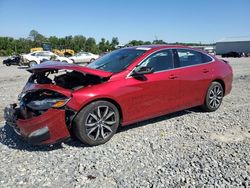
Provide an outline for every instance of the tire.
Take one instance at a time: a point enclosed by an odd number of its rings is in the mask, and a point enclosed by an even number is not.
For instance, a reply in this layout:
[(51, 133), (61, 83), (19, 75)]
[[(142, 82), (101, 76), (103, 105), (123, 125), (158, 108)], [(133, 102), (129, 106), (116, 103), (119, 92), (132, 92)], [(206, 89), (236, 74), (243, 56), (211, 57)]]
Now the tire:
[(10, 63), (6, 63), (6, 66), (10, 66), (11, 64)]
[(33, 61), (30, 61), (29, 63), (29, 67), (33, 67), (33, 66), (37, 65), (37, 62)]
[(220, 106), (222, 102), (224, 94), (224, 90), (221, 84), (220, 83), (215, 81), (216, 82), (212, 82), (207, 91), (206, 97), (203, 106), (202, 104), (202, 108), (204, 111), (211, 112), (216, 111)]
[(65, 60), (61, 61), (64, 63), (69, 63)]
[(96, 60), (93, 58), (92, 58), (89, 63), (91, 63)]
[(82, 109), (78, 114), (74, 121), (73, 129), (74, 133), (78, 139), (84, 143), (89, 145), (92, 146), (103, 144), (110, 140), (117, 130), (118, 127), (120, 123), (120, 119), (119, 112), (116, 106), (113, 104), (107, 101), (96, 101), (91, 103)]

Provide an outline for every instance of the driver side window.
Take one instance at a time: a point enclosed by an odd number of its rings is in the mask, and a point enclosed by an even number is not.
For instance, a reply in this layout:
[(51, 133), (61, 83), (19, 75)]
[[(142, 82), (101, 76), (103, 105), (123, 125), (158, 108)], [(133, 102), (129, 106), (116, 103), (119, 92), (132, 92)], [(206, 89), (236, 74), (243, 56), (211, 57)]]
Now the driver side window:
[(150, 56), (141, 63), (136, 69), (137, 70), (138, 70), (142, 67), (146, 67), (153, 68), (153, 71), (156, 72), (172, 69), (174, 67), (174, 63), (173, 59), (172, 50), (168, 49), (170, 50), (165, 50), (157, 52)]

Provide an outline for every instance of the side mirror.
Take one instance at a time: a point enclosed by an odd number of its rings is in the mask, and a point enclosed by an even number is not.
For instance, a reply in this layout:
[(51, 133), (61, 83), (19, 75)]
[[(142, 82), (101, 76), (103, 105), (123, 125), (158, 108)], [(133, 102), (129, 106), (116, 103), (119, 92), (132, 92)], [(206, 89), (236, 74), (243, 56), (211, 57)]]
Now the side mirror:
[(146, 74), (149, 74), (154, 72), (152, 67), (142, 67), (138, 70), (134, 70), (131, 75), (133, 77), (140, 77)]

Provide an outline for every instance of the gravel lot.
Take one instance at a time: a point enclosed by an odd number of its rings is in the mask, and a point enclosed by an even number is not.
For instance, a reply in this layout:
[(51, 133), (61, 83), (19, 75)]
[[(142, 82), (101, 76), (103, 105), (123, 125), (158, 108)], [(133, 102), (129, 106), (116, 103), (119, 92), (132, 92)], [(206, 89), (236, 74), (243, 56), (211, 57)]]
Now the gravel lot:
[(10, 103), (15, 102), (18, 94), (26, 81), (29, 74), (23, 68), (19, 69), (15, 66), (7, 67), (0, 64), (0, 123), (0, 187), (38, 187), (42, 186), (53, 187), (141, 187), (250, 187), (250, 181), (250, 58), (228, 59), (234, 70), (234, 78), (233, 89), (230, 95), (224, 98), (223, 104), (218, 111), (211, 113), (204, 113), (196, 109), (187, 110), (146, 121), (123, 128), (105, 145), (94, 147), (86, 147), (76, 140), (54, 146), (33, 146), (18, 138), (8, 127), (4, 125), (3, 114), (4, 107)]

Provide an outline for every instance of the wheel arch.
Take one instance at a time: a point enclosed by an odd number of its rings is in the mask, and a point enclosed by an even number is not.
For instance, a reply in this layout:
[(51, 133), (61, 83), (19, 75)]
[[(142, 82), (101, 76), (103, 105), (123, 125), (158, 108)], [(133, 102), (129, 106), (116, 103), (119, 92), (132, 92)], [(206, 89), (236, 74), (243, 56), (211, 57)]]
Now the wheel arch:
[(225, 84), (223, 80), (221, 79), (215, 79), (211, 82), (218, 82), (222, 85), (223, 89), (223, 97), (225, 95), (225, 91), (226, 87), (225, 89)]
[(107, 101), (111, 103), (117, 107), (120, 117), (120, 125), (123, 119), (123, 114), (121, 106), (117, 101), (111, 98), (105, 97), (101, 97), (103, 98), (97, 98), (90, 101), (81, 107), (76, 114), (74, 118), (77, 117), (77, 116), (80, 112), (81, 110), (85, 108), (85, 107), (91, 103), (98, 101)]

